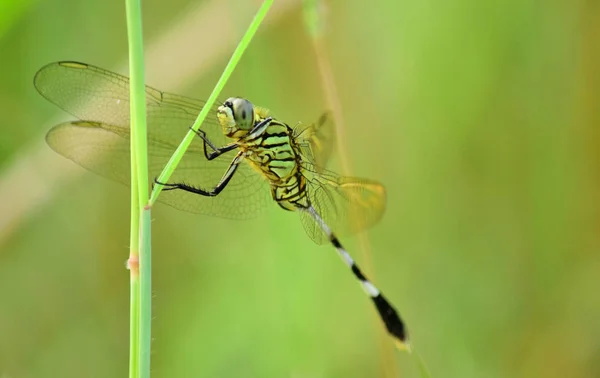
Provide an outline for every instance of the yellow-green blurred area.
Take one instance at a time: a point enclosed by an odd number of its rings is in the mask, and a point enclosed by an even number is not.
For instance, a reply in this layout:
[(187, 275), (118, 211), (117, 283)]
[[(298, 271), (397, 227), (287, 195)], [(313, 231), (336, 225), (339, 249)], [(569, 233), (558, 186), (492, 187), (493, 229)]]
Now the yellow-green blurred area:
[[(408, 326), (415, 349), (422, 355), (433, 377), (599, 377), (600, 373), (600, 4), (592, 1), (559, 2), (454, 0), (325, 1), (320, 12), (326, 57), (315, 52), (300, 1), (283, 0), (276, 3), (220, 98), (244, 96), (291, 124), (314, 121), (328, 105), (317, 62), (325, 58), (331, 66), (345, 123), (341, 126), (352, 174), (382, 181), (388, 189), (388, 209), (382, 221), (367, 234), (371, 252), (364, 252), (358, 236), (341, 240), (400, 311)], [(36, 70), (52, 61), (76, 59), (127, 75), (127, 44), (124, 1), (1, 1), (0, 12), (0, 377), (125, 377), (128, 367), (129, 274), (124, 265), (129, 253), (129, 189), (88, 172), (47, 148), (43, 136), (53, 125), (73, 118), (39, 96), (31, 83)], [(272, 203), (265, 215), (250, 221), (234, 221), (184, 213), (157, 203), (153, 211), (153, 320), (152, 371), (153, 377), (420, 377), (414, 357), (395, 351), (369, 300), (330, 246), (315, 246), (304, 232), (298, 217)], [(257, 1), (143, 1), (147, 83), (160, 89), (205, 99), (261, 2)], [(339, 152), (329, 167), (341, 172)]]

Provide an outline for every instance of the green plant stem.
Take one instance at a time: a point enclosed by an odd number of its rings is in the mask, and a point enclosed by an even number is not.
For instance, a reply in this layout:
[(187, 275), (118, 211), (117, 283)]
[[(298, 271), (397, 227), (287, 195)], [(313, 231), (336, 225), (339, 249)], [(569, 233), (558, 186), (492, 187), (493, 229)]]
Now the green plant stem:
[[(146, 130), (146, 116), (144, 92), (144, 73), (140, 0), (126, 0), (129, 37), (130, 66), (131, 132), (132, 169), (131, 248), (130, 261), (139, 261), (139, 266), (130, 265), (131, 272), (130, 359), (129, 378), (148, 378), (150, 373), (151, 329), (151, 247), (150, 243), (151, 231), (151, 207), (163, 187), (156, 185), (148, 205), (145, 204), (148, 197), (148, 185)], [(192, 127), (194, 131), (198, 130), (235, 68), (273, 3), (273, 0), (265, 0), (234, 52), (209, 98)], [(166, 182), (187, 150), (195, 134), (190, 130), (175, 152), (159, 177), (159, 181)], [(136, 259), (139, 247), (139, 260)], [(140, 214), (140, 208), (144, 209)]]
[[(139, 239), (137, 231), (139, 228), (139, 204), (137, 200), (138, 191), (137, 188), (137, 177), (135, 156), (132, 152), (131, 157), (131, 193), (130, 226), (130, 253), (127, 266), (130, 271), (130, 306), (129, 359), (129, 378), (139, 378), (139, 333), (140, 297), (139, 264)], [(132, 131), (131, 140), (134, 141), (134, 130), (132, 126)], [(131, 150), (134, 151), (133, 144)]]
[[(140, 295), (139, 267), (138, 260), (132, 257), (131, 251), (128, 264), (128, 268), (130, 271), (130, 311), (129, 354), (129, 378), (139, 378), (139, 357), (140, 353), (139, 336)], [(139, 220), (134, 223), (139, 223)]]
[(142, 211), (141, 216), (140, 243), (140, 270), (141, 296), (140, 300), (141, 304), (140, 313), (140, 348), (139, 352), (141, 371), (141, 377), (146, 378), (150, 377), (151, 361), (151, 329), (152, 315), (151, 311), (152, 291), (151, 289), (152, 277), (151, 240), (151, 206), (145, 206)]
[[(131, 191), (130, 256), (128, 265), (130, 270), (130, 355), (129, 378), (148, 378), (150, 374), (151, 320), (151, 266), (150, 241), (151, 237), (150, 218), (150, 209), (146, 207), (149, 193), (148, 186), (147, 141), (144, 75), (143, 44), (141, 9), (140, 0), (126, 0), (126, 14), (128, 30), (130, 73), (131, 149)], [(143, 214), (139, 211), (144, 208)]]
[(135, 154), (131, 161), (136, 163), (136, 169), (138, 188), (138, 204), (140, 210), (147, 204), (149, 192), (148, 183), (147, 135), (146, 122), (146, 114), (144, 72), (143, 45), (142, 32), (141, 9), (140, 0), (126, 0), (127, 6), (127, 16), (129, 35), (130, 88), (132, 131), (133, 136), (131, 141)]
[[(192, 127), (193, 130), (198, 130), (200, 126), (204, 121), (213, 105), (235, 68), (273, 3), (273, 0), (265, 0), (236, 48), (218, 81)], [(182, 158), (187, 149), (196, 135), (191, 129), (186, 135), (181, 143), (159, 176), (158, 181), (163, 182), (167, 182)], [(162, 189), (162, 185), (155, 185), (150, 200), (151, 205), (155, 202)]]

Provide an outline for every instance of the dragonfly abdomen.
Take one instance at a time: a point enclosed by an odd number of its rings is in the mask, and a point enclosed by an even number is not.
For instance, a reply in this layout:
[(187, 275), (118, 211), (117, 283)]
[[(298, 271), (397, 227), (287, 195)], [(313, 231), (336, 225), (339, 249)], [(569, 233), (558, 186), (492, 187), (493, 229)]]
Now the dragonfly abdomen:
[(294, 211), (298, 208), (306, 208), (310, 205), (306, 190), (306, 179), (301, 173), (297, 172), (295, 175), (291, 176), (287, 179), (277, 183), (272, 183), (271, 190), (272, 188), (272, 195), (275, 201), (283, 208), (287, 210)]

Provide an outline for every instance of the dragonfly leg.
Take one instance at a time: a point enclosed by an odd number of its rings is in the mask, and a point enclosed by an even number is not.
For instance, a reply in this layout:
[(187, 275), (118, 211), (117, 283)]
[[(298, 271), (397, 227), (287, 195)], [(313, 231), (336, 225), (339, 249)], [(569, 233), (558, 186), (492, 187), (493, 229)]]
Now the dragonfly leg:
[[(214, 145), (207, 137), (204, 131), (200, 130), (195, 130), (191, 127), (189, 128), (198, 136), (203, 139), (204, 143), (204, 155), (209, 161), (214, 159), (219, 156), (236, 148), (240, 145), (235, 142), (219, 148)], [(207, 149), (207, 145), (214, 151), (208, 153)]]
[(217, 196), (227, 185), (233, 176), (242, 160), (244, 152), (240, 151), (233, 160), (229, 166), (227, 170), (219, 182), (214, 188), (208, 190), (200, 188), (184, 183), (161, 183), (155, 179), (155, 183), (163, 186), (165, 191), (178, 189), (197, 194), (205, 196)]

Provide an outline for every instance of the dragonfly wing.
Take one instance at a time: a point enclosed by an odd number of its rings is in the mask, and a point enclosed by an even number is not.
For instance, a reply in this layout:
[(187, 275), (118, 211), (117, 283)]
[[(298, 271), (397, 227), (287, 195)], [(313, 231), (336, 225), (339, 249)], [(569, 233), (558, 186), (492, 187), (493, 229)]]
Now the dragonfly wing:
[[(332, 172), (318, 168), (309, 163), (303, 163), (302, 171), (308, 182), (307, 188), (309, 199), (316, 212), (320, 215), (326, 225), (335, 233), (339, 235), (356, 233), (371, 227), (380, 220), (385, 210), (386, 198), (385, 188), (378, 182), (366, 179), (340, 176)], [(308, 235), (319, 245), (329, 241), (320, 224), (316, 223), (313, 217), (308, 212), (302, 211), (301, 216), (303, 225)]]
[[(91, 65), (75, 62), (55, 62), (45, 66), (36, 73), (34, 80), (35, 87), (41, 95), (62, 109), (79, 119), (101, 123), (124, 129), (123, 133), (128, 133), (130, 122), (129, 78)], [(203, 101), (161, 91), (149, 86), (145, 86), (147, 111), (148, 133), (155, 138), (168, 143), (178, 145), (204, 105)], [(201, 127), (213, 143), (218, 146), (228, 143), (217, 122), (216, 113), (217, 106), (213, 106), (209, 115)]]
[(333, 149), (335, 141), (335, 132), (331, 114), (330, 112), (324, 112), (315, 123), (309, 124), (298, 124), (294, 129), (294, 135), (296, 143), (300, 148), (302, 154), (306, 161), (314, 162), (316, 167), (325, 167), (328, 161)]
[(62, 109), (80, 119), (102, 122), (113, 125), (124, 126), (129, 125), (129, 79), (123, 76), (85, 64), (74, 62), (55, 62), (42, 67), (36, 74), (34, 78), (34, 86), (42, 96)]
[[(130, 146), (129, 135), (120, 128), (96, 122), (82, 121), (75, 121), (57, 125), (48, 132), (46, 139), (52, 149), (83, 167), (97, 174), (126, 185), (130, 185)], [(178, 209), (190, 212), (235, 219), (248, 219), (257, 216), (269, 200), (268, 187), (260, 175), (256, 174), (247, 164), (241, 164), (237, 171), (225, 189), (217, 197), (207, 197), (183, 191), (163, 191), (157, 200)], [(170, 180), (172, 182), (183, 182), (204, 188), (213, 188), (226, 171), (236, 153), (227, 153), (211, 161), (206, 160), (203, 154), (192, 150), (185, 154)], [(158, 176), (170, 158), (176, 146), (149, 138), (148, 144), (149, 166), (149, 176), (151, 180)], [(195, 150), (201, 150), (202, 141), (194, 140)]]

